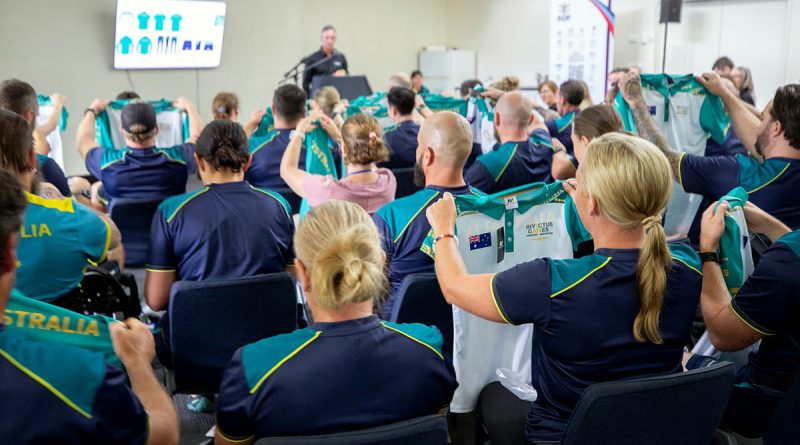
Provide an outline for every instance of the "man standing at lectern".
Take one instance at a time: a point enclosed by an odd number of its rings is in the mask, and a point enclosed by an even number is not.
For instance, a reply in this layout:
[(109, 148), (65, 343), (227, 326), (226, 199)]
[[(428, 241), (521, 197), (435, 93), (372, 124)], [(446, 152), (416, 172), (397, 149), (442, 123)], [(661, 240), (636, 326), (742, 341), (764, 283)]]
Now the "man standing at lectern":
[[(348, 74), (348, 68), (345, 56), (340, 52), (334, 48), (336, 41), (336, 31), (334, 27), (330, 25), (325, 25), (321, 31), (321, 46), (320, 50), (312, 54), (304, 59), (305, 68), (303, 78), (303, 88), (308, 95), (310, 93), (313, 77), (321, 75), (344, 75)], [(325, 61), (321, 60), (328, 59)]]

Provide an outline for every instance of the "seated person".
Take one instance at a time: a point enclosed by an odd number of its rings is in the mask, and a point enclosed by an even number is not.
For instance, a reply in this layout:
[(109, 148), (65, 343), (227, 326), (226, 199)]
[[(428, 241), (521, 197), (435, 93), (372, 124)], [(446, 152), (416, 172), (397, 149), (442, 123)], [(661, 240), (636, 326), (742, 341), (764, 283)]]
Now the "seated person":
[(546, 120), (545, 124), (551, 136), (558, 139), (566, 149), (568, 154), (574, 156), (571, 136), (572, 130), (572, 123), (575, 117), (581, 110), (581, 105), (584, 101), (585, 97), (585, 92), (583, 84), (579, 81), (575, 80), (569, 80), (561, 84), (558, 91), (557, 98), (557, 110), (561, 118), (554, 120)]
[[(48, 144), (45, 137), (36, 126), (36, 121), (39, 109), (39, 105), (37, 93), (31, 85), (23, 81), (15, 79), (9, 79), (0, 83), (0, 108), (19, 114), (29, 123), (37, 148)], [(38, 169), (42, 180), (56, 187), (62, 196), (70, 196), (70, 190), (67, 180), (63, 171), (55, 161), (44, 154), (37, 153)], [(56, 94), (54, 98), (54, 104), (59, 111), (63, 101), (63, 96)], [(49, 151), (49, 144), (46, 150)]]
[[(288, 203), (277, 193), (252, 186), (243, 179), (250, 162), (246, 137), (241, 126), (229, 121), (217, 120), (208, 124), (198, 138), (195, 159), (204, 187), (199, 190), (170, 198), (161, 203), (152, 221), (149, 256), (146, 267), (145, 294), (148, 305), (155, 310), (165, 310), (168, 306), (171, 286), (176, 280), (187, 281), (219, 280), (285, 271), (293, 258), (292, 249), (293, 222), (289, 214)], [(162, 335), (158, 336), (159, 358), (166, 366), (171, 363), (163, 347), (168, 345), (166, 314), (161, 320)]]
[[(529, 101), (519, 92), (505, 93), (498, 101), (494, 116), (494, 125), (500, 141), (500, 146), (494, 151), (481, 155), (467, 171), (465, 176), (466, 182), (488, 194), (535, 182), (551, 182), (551, 167), (553, 151), (551, 139), (544, 124), (532, 111)], [(535, 128), (529, 138), (529, 130), (531, 126)]]
[(420, 126), (413, 118), (413, 113), (415, 106), (415, 93), (410, 89), (399, 87), (394, 87), (387, 93), (388, 107), (388, 113), (395, 125), (384, 132), (384, 140), (391, 151), (391, 156), (388, 162), (384, 162), (380, 166), (392, 169), (413, 167), (416, 161), (415, 156), (417, 145), (417, 137)]
[[(284, 190), (289, 188), (280, 175), (280, 166), (281, 160), (298, 122), (305, 117), (307, 96), (300, 87), (293, 85), (283, 85), (275, 90), (272, 102), (272, 110), (274, 117), (274, 128), (265, 141), (256, 146), (251, 145), (248, 150), (253, 160), (244, 178), (255, 187)], [(301, 150), (299, 164), (301, 169), (305, 170), (305, 148)]]
[(229, 120), (233, 122), (238, 122), (239, 114), (239, 100), (236, 94), (229, 92), (219, 92), (214, 98), (212, 102), (212, 112), (214, 120)]
[(417, 94), (429, 94), (430, 92), (428, 88), (424, 86), (424, 77), (421, 71), (415, 70), (411, 72), (412, 90)]
[(418, 137), (417, 161), (414, 174), (415, 184), (425, 188), (411, 195), (393, 201), (380, 208), (373, 218), (381, 236), (382, 246), (387, 257), (389, 282), (391, 286), (389, 297), (379, 311), (382, 318), (388, 319), (403, 278), (408, 274), (433, 271), (433, 260), (420, 249), (431, 227), (423, 215), (425, 210), (441, 193), (449, 192), (455, 195), (469, 194), (482, 195), (483, 193), (466, 185), (462, 174), (464, 164), (471, 150), (472, 142), (472, 132), (465, 118), (455, 113), (442, 111), (434, 114), (422, 125)]
[(265, 339), (240, 348), (234, 355), (223, 375), (218, 398), (216, 444), (249, 444), (260, 438), (274, 436), (317, 435), (365, 429), (437, 413), (449, 404), (457, 384), (452, 365), (442, 352), (443, 338), (437, 328), (418, 324), (409, 325), (384, 322), (372, 314), (373, 303), (382, 294), (386, 285), (383, 254), (378, 234), (367, 213), (354, 203), (335, 200), (316, 206), (304, 217), (295, 236), (296, 268), (315, 323), (308, 328)]
[[(27, 340), (20, 330), (5, 329), (0, 322), (0, 389), (4, 401), (0, 405), (0, 435), (20, 444), (45, 443), (72, 444), (106, 443), (123, 444), (178, 444), (177, 415), (171, 400), (162, 388), (151, 367), (154, 354), (152, 337), (146, 326), (133, 318), (124, 323), (113, 323), (110, 327), (115, 352), (128, 373), (109, 364), (102, 353), (60, 344)], [(0, 286), (0, 313), (4, 312), (12, 292), (17, 259), (15, 252), (26, 202), (25, 194), (19, 180), (5, 169), (0, 169)], [(32, 137), (27, 123), (17, 116), (21, 122), (16, 123), (28, 139)], [(133, 390), (125, 383), (129, 377)], [(0, 110), (0, 115), (11, 114)], [(5, 121), (0, 128), (6, 128)]]
[(95, 119), (109, 103), (97, 98), (87, 109), (77, 131), (77, 149), (84, 160), (88, 171), (101, 182), (102, 187), (93, 187), (94, 200), (102, 204), (101, 208), (107, 207), (112, 198), (161, 198), (185, 193), (188, 176), (196, 170), (193, 157), (194, 143), (203, 127), (197, 109), (190, 101), (181, 97), (173, 103), (178, 109), (186, 110), (189, 118), (190, 135), (183, 145), (166, 148), (155, 147), (158, 128), (154, 107), (147, 102), (129, 102), (121, 112), (121, 130), (127, 145), (126, 149), (117, 149), (113, 147), (99, 147), (95, 139)]
[[(639, 76), (629, 72), (621, 82), (621, 91), (625, 100), (630, 106), (637, 129), (663, 151), (671, 163), (674, 178), (686, 192), (700, 194), (705, 198), (705, 206), (718, 199), (734, 188), (741, 186), (748, 192), (748, 200), (793, 229), (800, 228), (800, 201), (795, 197), (800, 184), (800, 84), (788, 84), (778, 89), (763, 111), (760, 120), (750, 112), (742, 101), (726, 88), (717, 74), (707, 73), (696, 78), (711, 93), (721, 98), (731, 118), (735, 132), (750, 152), (750, 156), (698, 156), (679, 152), (670, 146), (663, 134), (656, 126), (643, 99)], [(689, 231), (689, 238), (694, 242), (698, 242), (700, 215), (699, 211)]]
[(552, 169), (552, 175), (554, 179), (565, 179), (574, 178), (579, 161), (584, 157), (587, 145), (597, 137), (610, 132), (623, 132), (624, 128), (619, 114), (611, 105), (595, 105), (587, 108), (575, 117), (572, 127), (573, 156), (569, 155), (557, 139), (553, 138), (554, 151)]
[[(389, 158), (389, 152), (380, 136), (381, 128), (376, 119), (363, 113), (358, 113), (348, 119), (344, 124), (340, 133), (332, 119), (322, 114), (313, 115), (300, 121), (281, 161), (281, 176), (286, 182), (295, 194), (306, 199), (311, 208), (333, 198), (357, 203), (371, 215), (384, 205), (394, 199), (397, 184), (393, 173), (385, 168), (377, 168), (376, 164)], [(306, 173), (299, 166), (301, 145), (307, 134), (317, 128), (316, 119), (338, 144), (341, 148), (347, 173), (343, 179), (337, 180), (330, 176)]]
[(347, 108), (347, 101), (342, 99), (337, 89), (332, 86), (323, 86), (315, 92), (314, 99), (311, 104), (312, 109), (317, 110), (334, 120), (334, 122), (339, 129), (344, 123), (343, 117)]
[(0, 109), (0, 167), (14, 174), (25, 189), (25, 198), (27, 202), (23, 224), (19, 232), (17, 287), (26, 297), (62, 306), (69, 307), (75, 290), (83, 279), (85, 266), (111, 259), (123, 262), (120, 234), (113, 222), (69, 198), (47, 199), (33, 194), (36, 160), (29, 123), (18, 114)]
[(682, 372), (683, 346), (688, 340), (701, 289), (700, 259), (692, 249), (682, 244), (667, 245), (660, 221), (670, 197), (672, 185), (668, 161), (653, 144), (637, 137), (611, 132), (590, 142), (575, 179), (563, 184), (574, 200), (581, 221), (594, 239), (595, 253), (578, 259), (539, 259), (521, 264), (497, 274), (468, 275), (454, 238), (456, 211), (452, 195), (447, 195), (427, 209), (427, 214), (436, 239), (436, 273), (444, 295), (448, 302), (487, 320), (515, 324), (533, 323), (536, 341), (533, 348), (532, 384), (539, 397), (533, 404), (519, 399), (495, 381), (482, 391), (479, 407), (493, 443), (526, 443), (522, 435), (529, 441), (558, 441), (583, 391), (592, 384), (633, 378)]
[[(800, 371), (800, 285), (797, 279), (797, 272), (800, 268), (800, 230), (791, 231), (787, 226), (749, 202), (744, 208), (748, 229), (767, 235), (774, 244), (763, 253), (757, 267), (732, 299), (726, 286), (719, 263), (712, 261), (703, 262), (703, 292), (701, 296), (701, 308), (711, 343), (720, 351), (739, 351), (761, 341), (759, 348), (749, 354), (749, 362), (737, 371), (736, 384), (721, 422), (723, 426), (745, 437), (760, 438), (767, 430), (777, 406)], [(728, 204), (723, 202), (714, 213), (713, 204), (703, 216), (700, 244), (700, 252), (716, 252), (724, 229), (724, 215)], [(696, 356), (688, 360), (687, 369), (705, 366), (711, 361), (701, 356)]]

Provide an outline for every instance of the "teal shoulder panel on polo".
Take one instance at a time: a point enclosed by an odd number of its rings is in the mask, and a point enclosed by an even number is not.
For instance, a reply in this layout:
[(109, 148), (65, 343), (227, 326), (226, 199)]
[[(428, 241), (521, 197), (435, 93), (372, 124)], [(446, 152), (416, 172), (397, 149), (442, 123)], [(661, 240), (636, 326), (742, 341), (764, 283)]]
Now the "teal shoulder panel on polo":
[(776, 241), (784, 244), (787, 246), (800, 258), (800, 229), (797, 229), (782, 236)]
[(242, 363), (248, 388), (250, 388), (251, 393), (255, 392), (268, 377), (273, 374), (276, 370), (322, 334), (322, 332), (306, 328), (268, 338), (259, 341), (245, 346), (242, 352)]
[(443, 345), (444, 341), (441, 332), (435, 327), (429, 326), (419, 323), (398, 324), (385, 321), (380, 322), (386, 328), (403, 335), (420, 344), (430, 349), (434, 352), (441, 358), (443, 358)]
[(573, 288), (582, 282), (587, 278), (605, 266), (613, 258), (602, 255), (594, 254), (577, 259), (560, 260), (554, 259), (550, 259), (551, 287), (551, 298), (559, 295)]
[(672, 243), (668, 245), (670, 254), (673, 259), (682, 263), (702, 276), (702, 263), (697, 252), (689, 246), (683, 243)]
[(753, 158), (741, 154), (737, 154), (736, 158), (739, 164), (739, 185), (745, 189), (748, 193), (752, 193), (761, 189), (771, 183), (783, 174), (790, 166), (789, 162), (779, 159), (767, 159), (762, 164)]
[(291, 215), (291, 209), (290, 205), (286, 199), (280, 194), (276, 192), (263, 188), (259, 188), (251, 185), (251, 188), (256, 191), (268, 196), (278, 201), (283, 207), (288, 215)]
[(38, 162), (40, 166), (44, 164), (48, 159), (48, 157), (49, 156), (38, 153), (36, 153), (37, 162)]
[(6, 331), (0, 337), (0, 357), (8, 361), (28, 377), (44, 387), (64, 403), (90, 420), (96, 394), (104, 380), (106, 362), (102, 353), (89, 351), (84, 349), (55, 343), (27, 341), (20, 332)]
[(380, 208), (376, 213), (387, 225), (395, 243), (400, 237), (410, 224), (431, 201), (436, 198), (439, 194), (438, 190), (426, 188), (408, 196), (393, 201)]
[(516, 152), (519, 144), (512, 142), (502, 144), (497, 150), (479, 156), (476, 161), (484, 165), (487, 170), (494, 179), (496, 181), (502, 176)]
[(165, 199), (159, 206), (159, 210), (165, 218), (167, 222), (171, 222), (172, 220), (187, 203), (198, 196), (208, 191), (210, 187), (204, 187), (198, 190), (180, 195), (175, 196)]
[(578, 213), (577, 208), (572, 198), (565, 192), (564, 214), (566, 227), (571, 239), (573, 250), (577, 250), (580, 243), (592, 240), (592, 236), (585, 227), (582, 222)]
[(173, 146), (175, 147), (163, 148), (157, 148), (153, 150), (156, 152), (164, 155), (171, 161), (175, 162), (186, 165), (186, 160), (184, 157), (182, 149), (180, 146)]
[(395, 125), (392, 125), (383, 129), (384, 135), (385, 137), (386, 133), (388, 133), (392, 132), (398, 129), (399, 127), (399, 125), (397, 124), (393, 124)]
[(119, 149), (119, 150), (112, 148), (104, 147), (100, 162), (100, 170), (107, 168), (108, 166), (118, 162), (124, 161), (125, 156), (130, 152), (130, 149)]
[(570, 112), (555, 120), (555, 122), (558, 132), (561, 133), (565, 131), (573, 122), (575, 118), (575, 112)]
[(250, 138), (249, 143), (249, 154), (253, 155), (275, 139), (280, 133), (279, 131), (274, 129), (269, 131), (262, 135), (254, 135)]

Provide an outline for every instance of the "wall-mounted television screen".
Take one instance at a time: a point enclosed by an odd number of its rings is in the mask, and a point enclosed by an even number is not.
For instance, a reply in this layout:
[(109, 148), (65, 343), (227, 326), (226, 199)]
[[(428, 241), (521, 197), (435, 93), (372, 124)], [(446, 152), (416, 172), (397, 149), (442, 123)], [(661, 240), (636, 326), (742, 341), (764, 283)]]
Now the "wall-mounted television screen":
[(226, 3), (218, 1), (146, 0), (117, 0), (114, 63), (114, 69), (214, 68), (220, 65), (222, 50), (226, 9)]

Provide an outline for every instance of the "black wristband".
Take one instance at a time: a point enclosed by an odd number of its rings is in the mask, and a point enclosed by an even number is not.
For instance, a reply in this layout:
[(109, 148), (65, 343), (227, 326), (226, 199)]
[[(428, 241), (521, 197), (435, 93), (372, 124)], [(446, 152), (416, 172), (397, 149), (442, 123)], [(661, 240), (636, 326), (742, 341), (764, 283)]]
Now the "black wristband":
[(93, 108), (89, 107), (84, 110), (84, 115), (87, 113), (92, 112), (90, 113), (94, 114), (94, 115), (96, 119), (99, 113), (95, 110)]
[(715, 262), (722, 265), (722, 261), (719, 254), (716, 252), (699, 252), (699, 257), (700, 255), (701, 262), (705, 263), (706, 262)]

